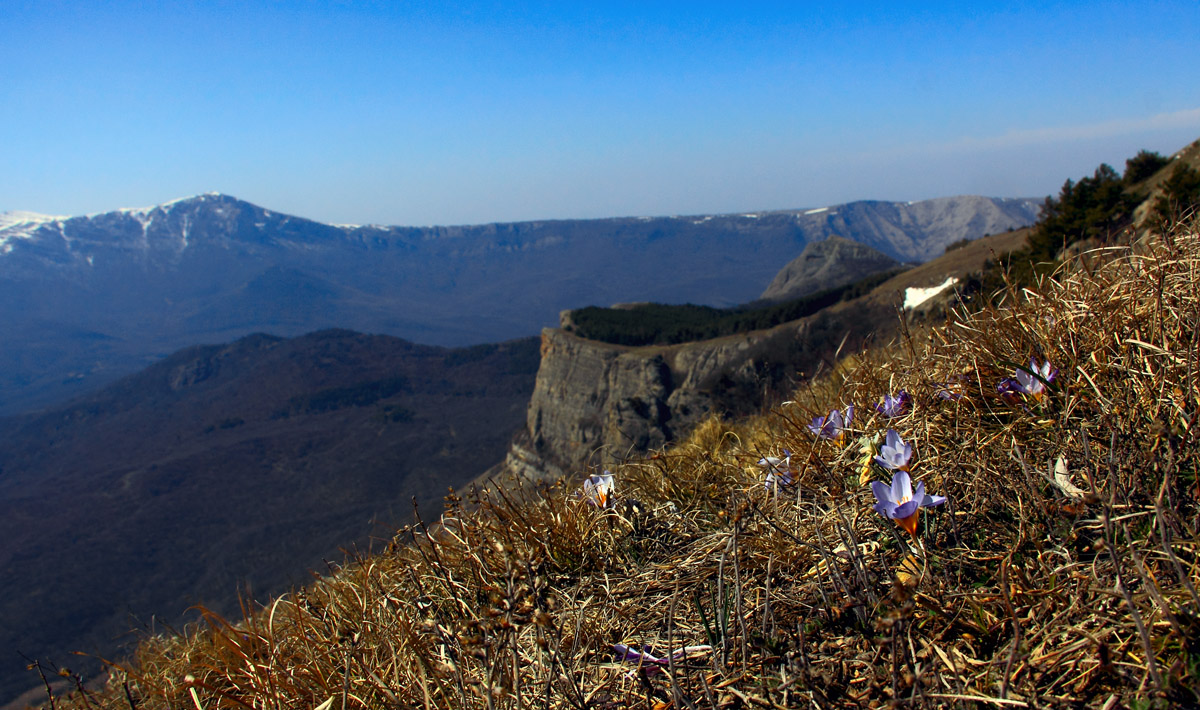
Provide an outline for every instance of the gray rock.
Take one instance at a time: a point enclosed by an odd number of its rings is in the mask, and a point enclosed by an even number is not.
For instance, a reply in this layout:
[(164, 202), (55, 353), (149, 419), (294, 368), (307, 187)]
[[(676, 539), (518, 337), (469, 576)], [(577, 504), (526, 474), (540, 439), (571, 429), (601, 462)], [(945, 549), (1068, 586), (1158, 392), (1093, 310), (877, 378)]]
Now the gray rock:
[(871, 275), (898, 267), (899, 262), (873, 248), (839, 236), (831, 236), (823, 241), (809, 243), (798, 257), (786, 265), (775, 277), (760, 298), (764, 300), (781, 301), (798, 298), (827, 289), (849, 284)]
[(845, 341), (844, 348), (856, 348), (868, 334), (894, 327), (893, 308), (876, 302), (863, 302), (836, 305), (812, 316), (766, 330), (715, 339), (668, 346), (626, 347), (586, 340), (561, 329), (545, 329), (542, 334), (541, 363), (527, 413), (527, 427), (510, 452), (507, 470), (524, 478), (550, 478), (597, 469), (661, 448), (687, 435), (700, 422), (712, 414), (737, 415), (753, 411), (791, 391), (804, 372), (811, 373)]

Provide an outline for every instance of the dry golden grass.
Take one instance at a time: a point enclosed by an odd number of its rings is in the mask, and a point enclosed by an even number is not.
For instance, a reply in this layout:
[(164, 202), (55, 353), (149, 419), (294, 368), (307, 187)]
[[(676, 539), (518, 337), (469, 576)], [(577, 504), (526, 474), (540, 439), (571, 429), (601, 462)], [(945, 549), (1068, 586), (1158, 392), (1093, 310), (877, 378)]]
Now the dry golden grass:
[[(451, 498), (440, 526), (403, 529), (385, 554), (349, 561), (336, 573), (230, 621), (211, 616), (181, 636), (148, 638), (131, 660), (114, 666), (106, 690), (56, 699), (58, 708), (536, 708), (1065, 707), (1179, 706), (1200, 704), (1200, 509), (1197, 505), (1200, 395), (1200, 236), (1191, 228), (1134, 249), (1107, 251), (1028, 290), (1010, 292), (999, 308), (953, 314), (946, 324), (851, 357), (771, 415), (731, 424), (711, 419), (673, 449), (617, 469), (617, 506), (600, 510), (581, 499), (573, 483), (514, 493), (502, 485)], [(874, 512), (868, 479), (884, 480), (883, 470), (862, 465), (889, 426), (915, 444), (913, 477), (950, 501), (924, 512), (914, 538)], [(1050, 360), (1060, 371), (1045, 398), (1000, 396), (995, 384), (1033, 357)], [(847, 446), (813, 438), (806, 426), (813, 416), (852, 402), (859, 408)], [(789, 449), (797, 483), (776, 493), (766, 490), (757, 460)], [(914, 396), (909, 414), (887, 421), (873, 411), (882, 394), (902, 389)], [(622, 662), (613, 644), (652, 648), (665, 664)], [(944, 401), (935, 395), (948, 382), (961, 388), (962, 400)], [(673, 657), (668, 652), (687, 646), (709, 646)]]

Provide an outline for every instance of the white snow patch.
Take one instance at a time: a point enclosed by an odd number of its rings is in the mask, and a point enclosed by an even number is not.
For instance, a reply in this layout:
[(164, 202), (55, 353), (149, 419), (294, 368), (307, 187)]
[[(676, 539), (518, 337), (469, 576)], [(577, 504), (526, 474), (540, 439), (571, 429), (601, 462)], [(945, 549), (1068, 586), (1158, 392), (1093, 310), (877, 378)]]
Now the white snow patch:
[(332, 226), (344, 229), (352, 230), (361, 228), (363, 226), (359, 224), (341, 223), (336, 223), (332, 225)]
[(25, 211), (7, 211), (0, 214), (0, 230), (4, 230), (19, 225), (34, 225), (66, 219), (70, 217), (48, 215)]
[(753, 219), (757, 219), (759, 218), (759, 214), (753, 213), (749, 213), (747, 214), (742, 214), (741, 217), (746, 218)]
[(700, 219), (696, 220), (692, 220), (692, 224), (702, 224), (708, 222), (714, 218), (710, 215), (709, 216), (705, 216)]
[(61, 230), (61, 223), (70, 217), (47, 215), (24, 211), (7, 211), (0, 214), (0, 253), (6, 254), (11, 252), (13, 247), (9, 242), (14, 239), (26, 239), (31, 238), (34, 232), (43, 224), (58, 223)]
[(820, 213), (828, 211), (830, 207), (821, 207), (823, 208), (818, 208), (805, 211), (803, 214), (806, 215), (811, 215)]
[[(120, 208), (114, 211), (116, 212), (133, 216), (144, 215), (159, 209), (166, 210), (179, 203), (185, 202), (198, 199), (203, 199), (220, 195), (220, 193), (214, 192), (209, 192), (201, 195), (197, 195), (178, 198), (173, 199), (157, 205), (142, 207), (132, 207)], [(88, 215), (89, 217), (104, 213), (93, 213)]]
[(958, 278), (951, 276), (946, 279), (943, 283), (937, 286), (926, 288), (921, 288), (911, 287), (906, 289), (905, 294), (904, 308), (909, 309), (916, 308), (959, 282)]

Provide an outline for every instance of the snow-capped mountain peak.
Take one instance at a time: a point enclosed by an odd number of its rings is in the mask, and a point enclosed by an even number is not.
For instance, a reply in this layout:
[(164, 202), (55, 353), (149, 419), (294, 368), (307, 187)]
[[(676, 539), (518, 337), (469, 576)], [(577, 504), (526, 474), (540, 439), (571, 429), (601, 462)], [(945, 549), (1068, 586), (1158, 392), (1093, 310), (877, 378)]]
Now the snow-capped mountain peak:
[(37, 229), (45, 224), (60, 222), (69, 217), (48, 215), (25, 211), (7, 211), (0, 214), (0, 254), (8, 254), (14, 248), (10, 242), (15, 239), (29, 239)]
[(6, 230), (10, 228), (22, 225), (34, 225), (66, 219), (70, 217), (48, 215), (25, 211), (21, 211), (17, 210), (0, 213), (0, 231)]
[(208, 192), (200, 194), (173, 199), (156, 205), (144, 207), (129, 207), (119, 208), (113, 211), (134, 216), (145, 215), (158, 210), (168, 211), (175, 206), (184, 203), (191, 203), (202, 202), (212, 198), (221, 198), (225, 196), (218, 192)]

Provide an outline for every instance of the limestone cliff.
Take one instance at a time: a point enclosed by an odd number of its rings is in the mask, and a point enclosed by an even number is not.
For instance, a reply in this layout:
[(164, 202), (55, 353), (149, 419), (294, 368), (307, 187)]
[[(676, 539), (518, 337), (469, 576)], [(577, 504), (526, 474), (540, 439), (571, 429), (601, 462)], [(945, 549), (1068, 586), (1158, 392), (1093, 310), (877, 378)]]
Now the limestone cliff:
[(867, 332), (888, 321), (891, 307), (873, 303), (841, 304), (810, 317), (770, 329), (716, 339), (668, 346), (625, 347), (588, 340), (560, 329), (545, 329), (542, 334), (541, 362), (527, 414), (527, 429), (515, 440), (505, 468), (524, 477), (556, 477), (603, 466), (662, 447), (682, 436), (712, 412), (731, 416), (759, 410), (791, 392), (803, 373), (811, 373), (831, 357), (845, 337), (845, 347), (855, 348)]

